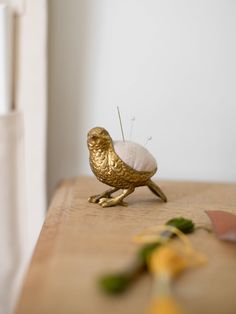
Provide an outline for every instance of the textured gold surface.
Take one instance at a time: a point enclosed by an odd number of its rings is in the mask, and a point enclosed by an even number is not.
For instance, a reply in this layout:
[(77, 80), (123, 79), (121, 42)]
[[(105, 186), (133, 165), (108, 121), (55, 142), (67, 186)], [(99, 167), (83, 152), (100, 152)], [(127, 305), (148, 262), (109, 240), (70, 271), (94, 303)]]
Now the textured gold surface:
[[(150, 190), (164, 201), (168, 201), (165, 195), (161, 190), (150, 178), (157, 172), (157, 168), (150, 172), (138, 171), (132, 168), (120, 159), (120, 157), (116, 154), (113, 146), (113, 142), (108, 132), (104, 128), (96, 127), (89, 131), (87, 139), (88, 148), (90, 153), (89, 159), (91, 168), (98, 180), (112, 187), (112, 188), (98, 195), (92, 196), (89, 198), (89, 202), (94, 203), (98, 203), (103, 207), (107, 207), (124, 204), (123, 199), (134, 191), (137, 186), (148, 186)], [(115, 197), (111, 197), (111, 194), (119, 190), (120, 189), (124, 190), (121, 195)]]

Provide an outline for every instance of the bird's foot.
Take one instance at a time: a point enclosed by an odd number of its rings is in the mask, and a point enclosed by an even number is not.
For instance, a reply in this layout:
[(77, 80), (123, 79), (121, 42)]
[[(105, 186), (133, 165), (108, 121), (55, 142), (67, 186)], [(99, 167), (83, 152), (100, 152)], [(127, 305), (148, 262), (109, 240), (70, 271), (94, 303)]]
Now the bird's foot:
[(88, 202), (93, 203), (98, 203), (101, 198), (101, 196), (99, 195), (93, 195), (95, 196), (91, 196), (88, 198)]
[(118, 190), (120, 189), (118, 188), (114, 188), (116, 187), (112, 188), (103, 192), (103, 193), (89, 197), (88, 200), (91, 203), (99, 203), (100, 199), (105, 198), (109, 198), (107, 199), (111, 198), (111, 194), (117, 191)]
[(99, 205), (105, 208), (106, 207), (110, 207), (118, 205), (124, 206), (128, 206), (128, 204), (119, 199), (114, 197), (115, 198), (102, 198), (98, 201)]

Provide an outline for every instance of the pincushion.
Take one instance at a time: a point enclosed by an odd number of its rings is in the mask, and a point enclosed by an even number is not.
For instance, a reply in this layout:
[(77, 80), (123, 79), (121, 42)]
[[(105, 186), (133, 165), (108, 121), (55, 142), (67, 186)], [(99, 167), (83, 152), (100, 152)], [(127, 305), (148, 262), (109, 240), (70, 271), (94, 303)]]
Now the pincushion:
[[(136, 187), (143, 186), (147, 186), (154, 194), (165, 202), (167, 201), (167, 198), (158, 185), (151, 180), (151, 177), (156, 173), (157, 167), (155, 158), (149, 153), (147, 149), (140, 145), (133, 142), (123, 141), (113, 141), (107, 130), (101, 127), (95, 127), (88, 132), (87, 139), (87, 143), (89, 151), (89, 160), (92, 171), (100, 181), (110, 186), (111, 188), (100, 194), (89, 197), (89, 202), (93, 203), (97, 203), (103, 207), (107, 207), (119, 205), (126, 205), (123, 201), (125, 197), (133, 193)], [(120, 195), (113, 197), (111, 195), (121, 189), (123, 191)]]
[(134, 169), (138, 171), (146, 171), (150, 172), (154, 171), (157, 167), (157, 163), (155, 159), (149, 151), (144, 147), (134, 142), (128, 141), (114, 141), (113, 144), (116, 153), (121, 159), (124, 162), (129, 166)]

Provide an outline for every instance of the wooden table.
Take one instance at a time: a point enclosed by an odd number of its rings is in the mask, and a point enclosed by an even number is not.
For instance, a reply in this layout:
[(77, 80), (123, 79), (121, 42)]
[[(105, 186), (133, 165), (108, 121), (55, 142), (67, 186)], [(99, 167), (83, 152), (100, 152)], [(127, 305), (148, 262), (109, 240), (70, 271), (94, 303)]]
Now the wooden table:
[[(216, 209), (236, 213), (236, 184), (217, 184), (182, 182), (159, 182), (169, 199), (169, 203), (163, 203), (159, 200), (145, 188), (139, 188), (127, 199), (129, 207), (104, 208), (87, 202), (88, 196), (104, 190), (105, 186), (91, 178), (81, 178), (65, 181), (58, 187), (50, 207), (27, 274), (24, 283), (16, 311), (17, 314), (112, 314), (143, 314), (149, 301), (152, 279), (147, 275), (143, 276), (129, 291), (121, 296), (114, 297), (105, 295), (99, 290), (96, 284), (96, 278), (104, 272), (118, 270), (130, 263), (137, 249), (137, 245), (131, 242), (131, 238), (145, 227), (164, 223), (172, 217), (181, 216), (193, 219), (197, 224), (209, 224), (209, 220), (204, 211)], [(177, 279), (174, 286), (175, 294), (187, 313), (195, 314), (236, 314), (236, 244), (218, 241), (214, 235), (203, 230), (199, 230), (190, 236), (193, 246), (207, 255), (208, 259), (207, 265), (193, 270), (187, 271)]]

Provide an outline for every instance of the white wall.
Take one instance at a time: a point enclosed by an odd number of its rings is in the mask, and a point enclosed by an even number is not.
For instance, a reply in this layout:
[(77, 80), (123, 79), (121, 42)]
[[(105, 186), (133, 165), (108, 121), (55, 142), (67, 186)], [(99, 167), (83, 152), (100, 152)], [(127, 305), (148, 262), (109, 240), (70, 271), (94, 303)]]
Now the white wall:
[(161, 0), (79, 0), (50, 0), (50, 31), (49, 54), (50, 58), (49, 129), (49, 188), (50, 192), (58, 179), (67, 176), (90, 173), (86, 143), (86, 134), (89, 128), (97, 125), (106, 127), (114, 139), (121, 138), (116, 109), (116, 105), (120, 106), (126, 135), (128, 136), (132, 117), (136, 117), (133, 133), (133, 140), (144, 144), (148, 135), (153, 137), (147, 148), (158, 158), (160, 178), (220, 181), (236, 181), (236, 18), (236, 2), (228, 0)]

